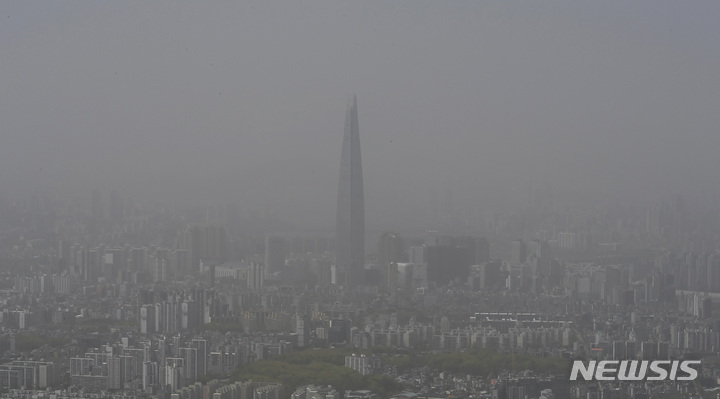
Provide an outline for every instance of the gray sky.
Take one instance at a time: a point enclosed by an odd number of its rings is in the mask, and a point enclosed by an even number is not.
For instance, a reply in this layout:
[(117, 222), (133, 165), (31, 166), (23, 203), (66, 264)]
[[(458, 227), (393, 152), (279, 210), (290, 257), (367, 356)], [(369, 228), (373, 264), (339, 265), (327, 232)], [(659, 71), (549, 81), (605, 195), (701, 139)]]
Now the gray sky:
[(0, 8), (0, 192), (7, 197), (40, 191), (85, 196), (94, 188), (117, 189), (130, 196), (175, 201), (239, 201), (248, 209), (270, 211), (297, 221), (333, 226), (346, 96), (357, 93), (369, 225), (425, 218), (435, 202), (451, 190), (453, 206), (473, 208), (501, 204), (521, 204), (528, 186), (551, 186), (557, 195), (653, 202), (652, 196), (713, 192), (720, 182), (720, 34), (718, 2), (625, 1), (437, 2), (420, 1), (288, 2), (60, 2), (3, 1)]

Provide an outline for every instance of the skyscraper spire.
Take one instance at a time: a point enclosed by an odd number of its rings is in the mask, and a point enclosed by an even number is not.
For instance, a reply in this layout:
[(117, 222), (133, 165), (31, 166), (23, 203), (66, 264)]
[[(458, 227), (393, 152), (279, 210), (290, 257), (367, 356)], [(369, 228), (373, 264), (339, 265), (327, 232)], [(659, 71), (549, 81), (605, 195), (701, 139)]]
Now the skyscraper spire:
[(365, 233), (363, 180), (356, 96), (352, 96), (352, 102), (348, 106), (346, 113), (344, 134), (342, 147), (337, 208), (336, 231), (336, 265), (339, 269), (344, 271), (344, 284), (352, 286), (363, 284), (365, 254), (364, 245)]

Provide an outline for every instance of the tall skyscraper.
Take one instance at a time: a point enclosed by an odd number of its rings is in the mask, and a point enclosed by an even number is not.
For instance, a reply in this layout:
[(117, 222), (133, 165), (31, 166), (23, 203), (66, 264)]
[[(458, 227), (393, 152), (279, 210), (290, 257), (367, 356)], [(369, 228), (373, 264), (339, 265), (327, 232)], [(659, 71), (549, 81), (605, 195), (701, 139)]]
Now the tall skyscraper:
[(338, 268), (344, 271), (344, 280), (346, 285), (355, 286), (363, 284), (364, 260), (365, 253), (364, 246), (365, 233), (363, 180), (356, 97), (354, 96), (348, 107), (346, 113), (344, 135), (342, 147), (338, 194), (336, 228), (336, 261)]

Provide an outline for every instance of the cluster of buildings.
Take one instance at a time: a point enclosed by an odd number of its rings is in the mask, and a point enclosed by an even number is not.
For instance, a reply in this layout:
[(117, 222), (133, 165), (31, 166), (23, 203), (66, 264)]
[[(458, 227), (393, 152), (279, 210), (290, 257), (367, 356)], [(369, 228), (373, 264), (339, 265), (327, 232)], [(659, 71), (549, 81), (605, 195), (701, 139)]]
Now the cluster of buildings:
[(186, 390), (179, 398), (204, 397), (202, 392), (214, 391), (221, 398), (253, 398), (253, 391), (263, 392), (266, 398), (276, 398), (281, 389), (278, 384), (256, 383), (219, 384), (201, 384), (200, 380), (208, 380), (209, 376), (224, 377), (240, 366), (270, 357), (293, 351), (295, 346), (279, 335), (260, 335), (248, 336), (237, 333), (228, 336), (217, 333), (204, 337), (188, 335), (178, 333), (174, 335), (154, 334), (142, 334), (138, 338), (129, 333), (114, 344), (90, 348), (82, 354), (69, 359), (70, 385), (88, 393), (125, 391), (147, 396)]
[(54, 386), (58, 380), (58, 375), (59, 371), (53, 362), (41, 361), (16, 360), (0, 365), (0, 385), (9, 389), (16, 389), (20, 388), (27, 389), (43, 389)]
[(194, 290), (169, 292), (141, 291), (138, 300), (140, 333), (144, 334), (159, 333), (170, 334), (196, 328), (211, 321), (216, 301), (216, 294), (213, 290), (195, 289)]
[(171, 390), (175, 390), (195, 381), (198, 377), (207, 374), (208, 360), (207, 342), (201, 338), (181, 343), (177, 340), (175, 345), (168, 348), (152, 349), (152, 342), (148, 341), (139, 342), (138, 347), (128, 345), (126, 337), (120, 345), (104, 345), (80, 356), (70, 358), (69, 366), (71, 385), (83, 388), (86, 392), (117, 391), (125, 388), (151, 394), (162, 387), (167, 387)]
[[(686, 356), (707, 357), (720, 355), (720, 326), (714, 305), (720, 298), (720, 258), (715, 241), (717, 228), (698, 224), (694, 230), (682, 200), (643, 211), (609, 209), (600, 213), (552, 210), (548, 204), (512, 214), (495, 214), (484, 228), (449, 236), (432, 231), (406, 237), (396, 232), (381, 233), (375, 253), (368, 251), (356, 101), (353, 97), (346, 113), (334, 238), (323, 234), (256, 234), (247, 231), (236, 209), (173, 212), (161, 206), (140, 207), (113, 191), (106, 207), (98, 190), (91, 195), (89, 211), (75, 202), (59, 209), (36, 200), (14, 205), (0, 204), (9, 227), (0, 233), (0, 255), (7, 266), (0, 275), (0, 344), (9, 343), (0, 366), (0, 386), (11, 397), (156, 397), (166, 399), (307, 399), (376, 399), (369, 390), (346, 391), (311, 381), (299, 387), (284, 387), (274, 382), (234, 382), (223, 379), (239, 367), (294, 351), (320, 347), (391, 348), (412, 352), (486, 350), (568, 357), (667, 359)], [(522, 370), (495, 376), (453, 375), (443, 370), (412, 370), (403, 374), (387, 369), (377, 356), (355, 354), (345, 357), (345, 366), (363, 375), (386, 372), (409, 391), (397, 394), (396, 399), (441, 396), (511, 399), (568, 397), (607, 398), (621, 392), (639, 399), (653, 390), (634, 385), (572, 384)], [(63, 346), (20, 352), (14, 343), (16, 334), (33, 334), (70, 341)], [(109, 326), (86, 343), (83, 330), (92, 320)], [(717, 380), (720, 373), (710, 362), (703, 369), (703, 378)], [(684, 394), (693, 389), (687, 384), (655, 388)]]

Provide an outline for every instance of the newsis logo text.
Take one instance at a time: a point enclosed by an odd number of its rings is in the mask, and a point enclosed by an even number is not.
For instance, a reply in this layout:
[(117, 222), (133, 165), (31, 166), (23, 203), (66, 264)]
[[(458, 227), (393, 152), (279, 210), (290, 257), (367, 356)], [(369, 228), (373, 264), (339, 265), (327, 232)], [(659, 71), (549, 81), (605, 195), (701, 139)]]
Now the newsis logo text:
[(655, 381), (667, 380), (680, 381), (688, 381), (695, 380), (698, 376), (698, 371), (691, 366), (700, 364), (700, 360), (657, 360), (653, 361), (621, 360), (589, 361), (576, 360), (573, 364), (570, 377), (570, 381), (577, 381), (579, 376), (586, 381), (596, 380), (601, 381), (636, 381), (640, 380)]

